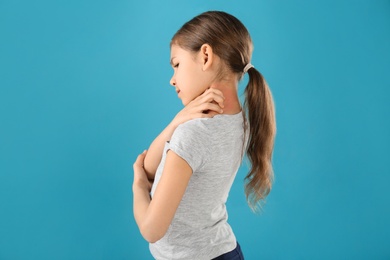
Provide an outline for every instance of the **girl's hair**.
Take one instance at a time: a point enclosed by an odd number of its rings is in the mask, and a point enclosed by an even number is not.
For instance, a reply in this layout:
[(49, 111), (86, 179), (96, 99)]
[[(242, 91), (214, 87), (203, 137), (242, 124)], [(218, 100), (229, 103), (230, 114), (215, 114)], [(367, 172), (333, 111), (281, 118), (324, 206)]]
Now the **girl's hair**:
[[(269, 88), (260, 72), (254, 68), (248, 69), (249, 81), (245, 91), (245, 101), (244, 105), (249, 123), (250, 133), (247, 148), (247, 153), (251, 166), (250, 170), (245, 179), (246, 183), (245, 188), (245, 192), (248, 203), (253, 210), (258, 210), (259, 202), (264, 201), (271, 189), (273, 181), (272, 156), (276, 127), (273, 99)], [(203, 44), (209, 44), (212, 48), (214, 52), (223, 62), (230, 71), (234, 73), (241, 79), (243, 75), (243, 69), (251, 60), (253, 45), (249, 33), (243, 24), (235, 17), (227, 13), (219, 11), (208, 11), (197, 16), (183, 25), (172, 38), (171, 45), (176, 44), (182, 48), (195, 53), (198, 52)]]

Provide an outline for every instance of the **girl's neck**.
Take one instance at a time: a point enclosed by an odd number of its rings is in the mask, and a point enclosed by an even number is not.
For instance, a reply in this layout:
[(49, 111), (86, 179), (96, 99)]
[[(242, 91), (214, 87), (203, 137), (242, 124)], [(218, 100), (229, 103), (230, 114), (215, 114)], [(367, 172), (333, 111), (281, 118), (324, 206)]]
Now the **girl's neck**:
[(237, 90), (238, 92), (238, 83), (234, 81), (224, 81), (222, 82), (218, 82), (212, 83), (210, 87), (213, 88), (220, 90), (223, 94), (225, 98), (223, 112), (222, 114), (236, 114), (240, 112), (241, 110), (241, 105), (239, 100)]

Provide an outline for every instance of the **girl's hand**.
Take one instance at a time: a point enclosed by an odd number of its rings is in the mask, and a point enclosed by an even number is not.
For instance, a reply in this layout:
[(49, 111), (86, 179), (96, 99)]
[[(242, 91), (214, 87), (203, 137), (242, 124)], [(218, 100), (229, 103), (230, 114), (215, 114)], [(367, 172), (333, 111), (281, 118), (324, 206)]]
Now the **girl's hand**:
[(176, 115), (172, 122), (173, 126), (177, 126), (183, 123), (192, 119), (199, 118), (210, 118), (214, 116), (223, 112), (224, 104), (224, 98), (222, 93), (219, 89), (209, 88), (202, 94), (193, 100)]
[(146, 190), (150, 192), (152, 187), (152, 183), (149, 181), (146, 173), (143, 166), (144, 166), (144, 160), (147, 153), (146, 149), (143, 153), (138, 156), (134, 164), (133, 165), (134, 175), (133, 188), (135, 187), (139, 187)]

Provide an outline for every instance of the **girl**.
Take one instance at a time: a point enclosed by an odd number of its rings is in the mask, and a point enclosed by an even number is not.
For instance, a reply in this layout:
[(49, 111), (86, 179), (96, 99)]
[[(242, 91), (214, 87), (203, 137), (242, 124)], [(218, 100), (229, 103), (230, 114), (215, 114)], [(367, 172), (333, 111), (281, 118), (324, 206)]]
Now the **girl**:
[[(245, 179), (246, 183), (245, 192), (249, 204), (253, 209), (270, 193), (273, 177), (271, 159), (276, 128), (273, 101), (270, 91), (262, 76), (250, 63), (253, 46), (249, 33), (242, 23), (235, 17), (224, 12), (212, 11), (201, 14), (184, 24), (180, 30), (173, 36), (171, 43), (171, 63), (174, 73), (170, 83), (175, 89), (184, 106), (172, 121), (152, 143), (148, 150), (139, 155), (134, 164), (133, 202), (135, 219), (142, 235), (149, 242), (152, 255), (157, 259), (244, 259), (239, 245), (230, 226), (227, 222), (227, 214), (225, 206), (229, 191), (233, 182), (245, 151), (251, 163), (251, 168)], [(237, 93), (238, 83), (245, 73), (249, 73), (249, 81), (245, 91), (245, 102), (246, 114), (241, 107)]]

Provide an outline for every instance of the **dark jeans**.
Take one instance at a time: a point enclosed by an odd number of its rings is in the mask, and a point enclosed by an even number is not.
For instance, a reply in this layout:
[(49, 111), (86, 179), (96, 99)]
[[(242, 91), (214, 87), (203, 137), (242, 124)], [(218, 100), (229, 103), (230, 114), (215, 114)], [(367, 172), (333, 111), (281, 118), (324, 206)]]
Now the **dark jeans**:
[(214, 260), (244, 260), (244, 257), (239, 244), (237, 241), (237, 245), (235, 249), (229, 252), (219, 256), (213, 259)]

